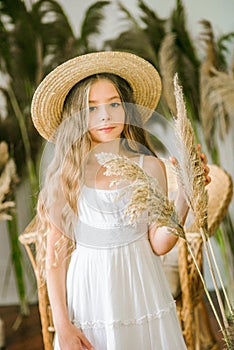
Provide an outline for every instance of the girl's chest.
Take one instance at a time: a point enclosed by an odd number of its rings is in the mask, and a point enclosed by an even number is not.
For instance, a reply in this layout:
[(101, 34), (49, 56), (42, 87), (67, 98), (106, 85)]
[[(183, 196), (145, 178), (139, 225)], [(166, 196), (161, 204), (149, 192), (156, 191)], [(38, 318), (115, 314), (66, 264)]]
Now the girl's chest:
[(104, 190), (116, 189), (116, 184), (115, 186), (111, 186), (111, 185), (115, 180), (119, 180), (119, 178), (112, 176), (108, 176), (105, 174), (106, 168), (102, 166), (98, 165), (87, 165), (85, 175), (85, 185), (90, 188), (92, 188)]

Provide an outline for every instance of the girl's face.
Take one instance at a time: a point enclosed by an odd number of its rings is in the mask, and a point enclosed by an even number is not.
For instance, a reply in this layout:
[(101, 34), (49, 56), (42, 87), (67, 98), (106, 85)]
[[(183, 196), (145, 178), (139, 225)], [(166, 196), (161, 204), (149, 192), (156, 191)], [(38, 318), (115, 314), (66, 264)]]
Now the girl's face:
[(89, 95), (89, 117), (88, 124), (89, 132), (91, 136), (92, 140), (95, 144), (112, 141), (120, 137), (124, 127), (125, 114), (120, 97), (113, 83), (106, 79), (101, 79), (96, 81), (91, 85)]

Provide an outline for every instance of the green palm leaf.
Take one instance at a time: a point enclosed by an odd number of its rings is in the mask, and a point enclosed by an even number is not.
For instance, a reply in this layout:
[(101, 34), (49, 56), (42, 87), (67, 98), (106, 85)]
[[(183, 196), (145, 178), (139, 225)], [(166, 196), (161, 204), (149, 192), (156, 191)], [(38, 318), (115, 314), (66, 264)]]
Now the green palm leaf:
[(142, 13), (140, 17), (144, 24), (144, 29), (143, 29), (145, 33), (149, 38), (152, 46), (155, 52), (158, 52), (159, 49), (162, 41), (166, 33), (165, 24), (166, 26), (166, 20), (160, 18), (155, 11), (153, 11), (141, 0), (139, 0), (138, 3), (139, 8), (141, 9)]
[(177, 43), (180, 48), (193, 64), (197, 69), (199, 65), (199, 61), (197, 57), (196, 51), (194, 47), (193, 42), (187, 28), (186, 14), (185, 11), (183, 4), (181, 0), (177, 0), (176, 3), (176, 7), (172, 12), (170, 19), (171, 27), (171, 31), (177, 34)]
[[(142, 30), (137, 27), (132, 27), (127, 31), (122, 33), (115, 39), (105, 41), (105, 47), (111, 47), (112, 50), (119, 51), (125, 51), (129, 52), (134, 53), (144, 58), (153, 64), (156, 65), (157, 59), (157, 57), (149, 39), (149, 37)], [(144, 45), (139, 44), (144, 42)]]
[(175, 44), (177, 48), (175, 49), (177, 63), (176, 66), (177, 70), (183, 89), (189, 115), (190, 118), (194, 120), (199, 120), (199, 78), (199, 61), (189, 33), (187, 29), (186, 18), (185, 11), (181, 0), (177, 0), (177, 4), (175, 9), (173, 10), (170, 18), (171, 32), (175, 33), (176, 37)]
[(89, 46), (89, 38), (95, 34), (99, 34), (100, 32), (100, 24), (104, 17), (103, 11), (106, 6), (110, 4), (110, 1), (99, 1), (90, 6), (86, 12), (84, 19), (81, 26), (81, 33), (79, 42), (81, 46), (81, 50), (85, 52), (90, 51), (94, 51), (92, 50), (94, 49)]
[(48, 62), (44, 66), (44, 73), (43, 75), (47, 73), (53, 68), (67, 59), (73, 57), (75, 54), (74, 46), (75, 40), (75, 36), (72, 28), (66, 14), (63, 9), (56, 1), (50, 0), (42, 0), (35, 3), (32, 7), (31, 16), (34, 34), (37, 39), (38, 43), (41, 43), (42, 47), (42, 54), (44, 62)]

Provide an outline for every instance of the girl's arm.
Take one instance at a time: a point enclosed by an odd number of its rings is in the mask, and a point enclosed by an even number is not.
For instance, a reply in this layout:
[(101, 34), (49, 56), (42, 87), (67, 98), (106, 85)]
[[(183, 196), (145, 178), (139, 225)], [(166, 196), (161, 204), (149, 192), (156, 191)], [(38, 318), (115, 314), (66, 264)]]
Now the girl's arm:
[[(153, 251), (158, 255), (163, 255), (169, 252), (174, 246), (177, 242), (178, 240), (178, 236), (169, 232), (168, 228), (164, 226), (162, 227), (157, 227), (157, 223), (153, 224), (149, 227), (149, 238)], [(188, 211), (188, 206), (186, 202), (182, 193), (178, 193), (177, 197), (175, 201), (175, 208), (178, 215), (181, 219), (181, 223), (184, 224)]]
[[(168, 228), (163, 226), (164, 227), (158, 227), (156, 222), (155, 224), (150, 225), (149, 230), (149, 239), (153, 250), (157, 255), (161, 255), (165, 254), (171, 250), (177, 242), (178, 238), (177, 236), (169, 232)], [(158, 183), (161, 188), (167, 196), (167, 182), (166, 171), (164, 163), (157, 158), (151, 157), (144, 157), (144, 167), (147, 173), (151, 176), (157, 178)], [(175, 201), (175, 205), (178, 215), (181, 219), (182, 225), (186, 218), (188, 210), (188, 206), (185, 200), (181, 191), (179, 191), (177, 197)]]
[(47, 258), (46, 265), (47, 285), (48, 293), (52, 311), (54, 325), (58, 338), (61, 350), (83, 350), (85, 345), (85, 349), (92, 350), (93, 348), (80, 329), (74, 326), (69, 319), (66, 298), (66, 282), (67, 260), (67, 249), (64, 244), (60, 250), (56, 249), (56, 245), (61, 237), (61, 232), (55, 226), (51, 226), (50, 231), (47, 237)]
[[(159, 255), (163, 255), (169, 252), (174, 246), (177, 242), (179, 236), (170, 233), (167, 227), (157, 227), (156, 223), (149, 226), (149, 238), (152, 248), (155, 253)], [(167, 196), (167, 186), (166, 173), (165, 166), (163, 162), (156, 158), (150, 157), (145, 157), (145, 167), (147, 172), (152, 176), (156, 177), (161, 187)], [(189, 208), (184, 197), (183, 190), (179, 188), (177, 196), (175, 200), (175, 208), (178, 215), (182, 224), (185, 222), (189, 209)], [(209, 173), (209, 168), (207, 165), (207, 160), (206, 156), (202, 153), (199, 154), (201, 158), (204, 171), (204, 177), (205, 185), (209, 184), (211, 180)], [(171, 158), (172, 164), (175, 164), (176, 160), (175, 158)], [(198, 145), (198, 151), (200, 152), (200, 145)]]

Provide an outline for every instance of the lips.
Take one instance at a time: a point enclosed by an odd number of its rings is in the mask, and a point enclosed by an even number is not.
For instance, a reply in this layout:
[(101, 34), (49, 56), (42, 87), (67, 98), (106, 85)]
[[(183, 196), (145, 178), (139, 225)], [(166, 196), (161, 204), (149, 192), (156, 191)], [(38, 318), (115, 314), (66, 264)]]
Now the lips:
[(100, 128), (97, 130), (104, 132), (106, 132), (107, 133), (112, 131), (115, 127), (113, 126), (106, 126), (101, 128)]

